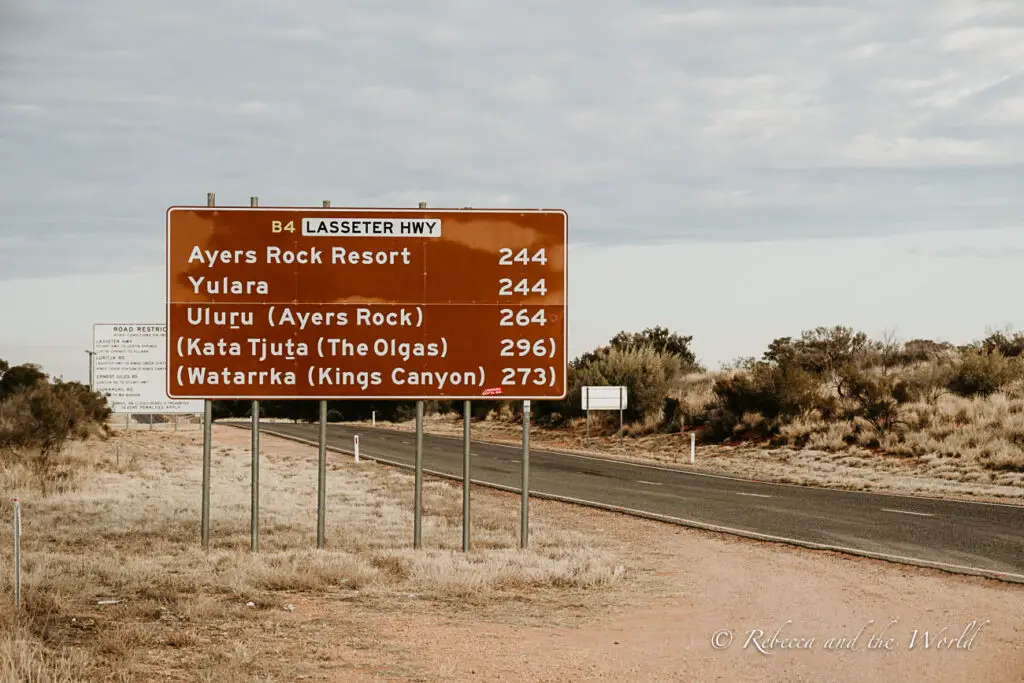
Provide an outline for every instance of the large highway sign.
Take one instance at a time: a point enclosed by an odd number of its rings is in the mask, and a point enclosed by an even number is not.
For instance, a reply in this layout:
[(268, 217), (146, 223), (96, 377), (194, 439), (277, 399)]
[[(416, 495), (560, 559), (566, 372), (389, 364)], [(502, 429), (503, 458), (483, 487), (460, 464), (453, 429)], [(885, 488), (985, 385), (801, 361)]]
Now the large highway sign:
[(167, 210), (167, 395), (172, 398), (291, 399), (561, 399), (567, 394), (566, 365), (567, 214), (558, 210), (406, 209), (174, 206)]

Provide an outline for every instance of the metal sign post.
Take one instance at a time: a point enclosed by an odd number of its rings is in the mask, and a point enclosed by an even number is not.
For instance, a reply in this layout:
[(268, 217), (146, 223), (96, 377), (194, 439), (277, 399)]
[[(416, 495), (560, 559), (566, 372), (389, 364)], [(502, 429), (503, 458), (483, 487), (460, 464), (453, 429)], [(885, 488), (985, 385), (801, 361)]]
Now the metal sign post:
[[(322, 550), (325, 546), (326, 476), (326, 449), (327, 415), (328, 409), (326, 400), (320, 400), (319, 405), (318, 493), (317, 532), (317, 548)], [(323, 200), (322, 204), (324, 208), (330, 208), (330, 200)]]
[(327, 402), (323, 399), (320, 403), (318, 471), (318, 499), (317, 522), (317, 548), (322, 550), (325, 546), (325, 517), (326, 495), (326, 437), (327, 415)]
[[(422, 545), (422, 507), (423, 429), (424, 405), (423, 400), (416, 400), (416, 414), (415, 429), (416, 433), (415, 444), (415, 470), (414, 493), (414, 548), (419, 549)], [(419, 201), (419, 209), (426, 209), (426, 201)]]
[(419, 549), (422, 545), (422, 491), (423, 469), (423, 425), (424, 401), (416, 401), (416, 412), (415, 465), (414, 498), (414, 548)]
[[(259, 534), (259, 473), (260, 467), (259, 436), (259, 400), (253, 400), (251, 404), (251, 517), (250, 525), (251, 529), (251, 552), (258, 552)], [(252, 196), (250, 200), (250, 207), (258, 207), (258, 197)]]
[(589, 448), (590, 422), (589, 393), (589, 386), (583, 387), (584, 399), (584, 405), (586, 408), (586, 447)]
[(521, 493), (521, 517), (520, 546), (523, 550), (528, 547), (529, 526), (528, 517), (529, 495), (529, 445), (530, 423), (530, 400), (524, 400), (522, 411), (522, 470)]
[(620, 444), (623, 440), (624, 426), (623, 420), (624, 412), (624, 408), (623, 393), (624, 387), (618, 387), (619, 391), (619, 401), (620, 423), (619, 435), (620, 437)]
[(463, 407), (463, 526), (462, 548), (463, 552), (468, 552), (470, 548), (470, 538), (471, 520), (470, 507), (471, 431), (471, 401), (465, 400)]
[[(201, 521), (201, 545), (204, 550), (209, 550), (210, 524), (210, 501), (212, 446), (212, 400), (204, 399), (203, 428), (202, 502)], [(215, 206), (215, 193), (209, 192), (207, 198), (207, 206), (211, 207)]]

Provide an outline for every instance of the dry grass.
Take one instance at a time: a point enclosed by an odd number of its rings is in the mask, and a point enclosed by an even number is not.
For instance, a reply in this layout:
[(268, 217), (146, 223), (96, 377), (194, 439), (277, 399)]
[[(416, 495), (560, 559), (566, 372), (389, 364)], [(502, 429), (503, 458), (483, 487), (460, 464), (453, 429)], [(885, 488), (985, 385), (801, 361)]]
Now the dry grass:
[(713, 389), (715, 381), (720, 377), (733, 375), (733, 372), (723, 371), (724, 372), (691, 373), (684, 376), (680, 379), (674, 392), (670, 395), (680, 400), (684, 415), (688, 418), (701, 414), (705, 411), (706, 406), (714, 401), (715, 397)]
[(864, 421), (828, 422), (817, 416), (797, 420), (782, 428), (782, 435), (792, 442), (806, 440), (808, 448), (834, 452), (851, 452), (850, 445), (871, 446), (875, 440), (885, 453), (914, 459), (923, 471), (955, 472), (962, 480), (981, 478), (985, 480), (1013, 485), (1024, 485), (1024, 399), (1001, 393), (985, 398), (967, 398), (945, 395), (933, 403), (915, 403), (904, 406), (900, 413), (901, 425), (878, 439), (872, 429)]
[[(308, 662), (275, 659), (273, 652), (246, 644), (264, 632), (301, 628), (289, 608), (303, 593), (330, 596), (366, 608), (436, 602), (485, 607), (506, 601), (527, 605), (617, 584), (625, 573), (622, 564), (600, 541), (538, 522), (531, 523), (531, 550), (518, 550), (518, 515), (497, 493), (474, 494), (473, 552), (461, 554), (461, 488), (427, 479), (424, 486), (423, 550), (412, 551), (411, 478), (372, 463), (332, 462), (329, 468), (327, 551), (315, 550), (316, 468), (309, 449), (294, 445), (296, 454), (264, 444), (260, 553), (249, 553), (249, 456), (241, 447), (214, 446), (210, 553), (199, 548), (201, 438), (196, 432), (152, 433), (145, 429), (77, 446), (64, 457), (77, 468), (79, 487), (44, 495), (14, 468), (5, 477), (0, 516), (10, 520), (10, 498), (16, 491), (23, 499), (23, 609), (16, 620), (9, 603), (0, 608), (0, 619), (11, 625), (0, 639), (0, 680), (108, 680), (118, 672), (134, 681), (170, 671), (176, 680), (250, 680), (256, 676), (291, 681)], [(248, 433), (216, 426), (217, 443), (246, 443)], [(12, 595), (12, 577), (4, 572), (3, 592)], [(12, 552), (5, 546), (0, 561), (9, 568)]]

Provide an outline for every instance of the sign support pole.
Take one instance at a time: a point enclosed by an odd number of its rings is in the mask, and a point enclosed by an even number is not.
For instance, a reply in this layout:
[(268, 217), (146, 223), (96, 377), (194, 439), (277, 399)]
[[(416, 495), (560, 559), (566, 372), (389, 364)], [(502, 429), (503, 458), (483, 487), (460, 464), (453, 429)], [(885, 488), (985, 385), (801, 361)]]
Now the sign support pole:
[(470, 508), (471, 456), (471, 401), (465, 400), (463, 407), (464, 418), (463, 433), (463, 526), (462, 548), (463, 552), (469, 552), (470, 546), (471, 512)]
[[(317, 549), (323, 549), (325, 545), (326, 484), (326, 448), (327, 400), (320, 400), (319, 405), (319, 444), (318, 463), (318, 500), (317, 523)], [(323, 208), (330, 208), (330, 200), (323, 200)]]
[(89, 387), (88, 387), (90, 391), (95, 391), (94, 370), (94, 360), (95, 350), (85, 350), (89, 357)]
[(325, 518), (326, 496), (326, 437), (327, 415), (327, 403), (324, 399), (319, 402), (319, 446), (318, 469), (318, 497), (317, 520), (317, 548), (322, 550), (325, 546)]
[[(251, 452), (252, 456), (251, 473), (251, 541), (250, 545), (251, 552), (258, 552), (259, 530), (259, 473), (260, 465), (259, 436), (259, 400), (253, 400), (251, 404)], [(258, 197), (252, 196), (250, 200), (250, 207), (258, 207)]]
[(530, 422), (530, 401), (524, 399), (522, 413), (522, 470), (521, 493), (521, 518), (520, 547), (525, 550), (528, 546), (529, 524), (529, 446)]
[[(204, 550), (209, 550), (210, 524), (210, 489), (212, 449), (212, 402), (209, 398), (204, 403), (203, 430), (203, 457), (202, 490), (201, 533), (201, 545)], [(211, 207), (215, 206), (215, 193), (208, 191), (207, 206)]]
[[(415, 472), (414, 495), (414, 548), (419, 549), (422, 545), (422, 496), (423, 442), (423, 426), (424, 404), (423, 400), (416, 400), (416, 417)], [(419, 209), (426, 208), (426, 201), (419, 201)]]
[(624, 430), (623, 422), (624, 408), (623, 410), (622, 388), (620, 385), (619, 390), (619, 401), (620, 423), (620, 428), (619, 433), (620, 439), (620, 443), (622, 443)]
[(424, 402), (419, 399), (416, 403), (415, 477), (414, 492), (414, 548), (419, 549), (422, 545), (422, 497), (423, 457), (423, 424)]
[(587, 404), (586, 413), (586, 447), (589, 448), (590, 420), (589, 395), (589, 387), (584, 387), (583, 390), (586, 395), (586, 406)]

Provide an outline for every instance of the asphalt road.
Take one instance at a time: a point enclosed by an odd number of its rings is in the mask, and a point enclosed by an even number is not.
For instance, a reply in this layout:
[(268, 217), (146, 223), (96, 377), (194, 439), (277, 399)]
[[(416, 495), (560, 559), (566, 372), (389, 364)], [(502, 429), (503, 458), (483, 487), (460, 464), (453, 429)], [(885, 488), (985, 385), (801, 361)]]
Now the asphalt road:
[[(650, 466), (537, 450), (530, 447), (530, 496), (561, 497), (655, 517), (666, 521), (812, 547), (826, 548), (897, 561), (1024, 582), (1024, 506), (963, 502), (775, 484), (698, 474), (673, 468)], [(403, 465), (415, 463), (415, 433), (367, 428), (358, 430), (334, 424), (328, 425), (328, 448), (351, 453), (354, 433), (360, 436), (360, 457)], [(471, 442), (471, 480), (521, 491), (521, 447)], [(423, 470), (462, 478), (462, 439), (423, 434)], [(262, 423), (261, 432), (318, 442), (318, 424)]]

